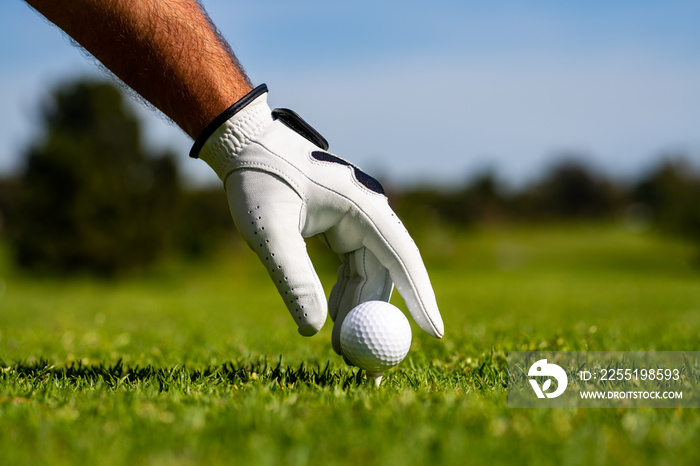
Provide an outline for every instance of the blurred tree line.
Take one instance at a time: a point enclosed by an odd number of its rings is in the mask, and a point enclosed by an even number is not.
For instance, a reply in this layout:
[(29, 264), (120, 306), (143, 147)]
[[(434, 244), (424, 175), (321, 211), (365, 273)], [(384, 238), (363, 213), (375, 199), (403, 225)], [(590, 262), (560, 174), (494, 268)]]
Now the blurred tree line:
[(107, 82), (82, 81), (58, 86), (41, 107), (40, 131), (24, 154), (25, 167), (18, 177), (0, 181), (0, 214), (3, 219), (3, 235), (9, 243), (17, 265), (35, 271), (53, 273), (90, 273), (109, 277), (124, 271), (147, 266), (167, 254), (178, 252), (193, 256), (205, 254), (225, 236), (231, 236), (231, 223), (225, 198), (220, 188), (193, 192), (183, 189), (174, 154), (151, 152), (143, 145), (141, 123), (117, 87)]
[[(219, 187), (195, 190), (184, 188), (173, 154), (152, 152), (143, 145), (140, 122), (117, 87), (107, 82), (79, 81), (58, 86), (41, 107), (40, 132), (25, 151), (25, 167), (18, 176), (0, 180), (0, 236), (10, 245), (16, 264), (27, 270), (55, 273), (90, 273), (108, 277), (133, 269), (145, 267), (170, 253), (196, 258), (212, 254), (222, 242), (236, 237), (223, 190)], [(700, 243), (700, 174), (680, 156), (669, 158), (634, 182), (615, 182), (585, 164), (582, 158), (565, 157), (551, 167), (541, 179), (515, 192), (507, 192), (494, 174), (487, 171), (451, 189), (432, 186), (388, 190), (392, 204), (411, 231), (418, 232), (429, 222), (438, 228), (463, 229), (485, 224), (585, 219), (590, 220), (625, 219), (632, 228), (644, 229), (651, 225), (668, 233), (687, 236)]]
[(631, 229), (640, 230), (652, 227), (664, 233), (685, 237), (700, 245), (700, 172), (681, 154), (674, 154), (667, 157), (636, 180), (630, 181), (613, 180), (586, 164), (583, 157), (563, 156), (546, 171), (540, 179), (519, 190), (509, 192), (492, 172), (484, 172), (460, 186), (446, 189), (437, 189), (433, 186), (409, 190), (395, 195), (394, 205), (406, 223), (417, 225), (429, 220), (448, 227), (465, 228), (480, 224), (538, 222), (570, 220), (623, 220)]

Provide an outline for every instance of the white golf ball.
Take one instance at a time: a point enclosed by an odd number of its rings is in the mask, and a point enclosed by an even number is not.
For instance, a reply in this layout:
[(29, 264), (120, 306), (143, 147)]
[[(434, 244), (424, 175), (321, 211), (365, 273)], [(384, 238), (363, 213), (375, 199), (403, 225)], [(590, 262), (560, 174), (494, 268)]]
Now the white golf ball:
[(400, 363), (406, 356), (410, 348), (412, 336), (409, 322), (403, 313), (396, 307), (386, 302), (380, 301), (370, 301), (359, 304), (349, 312), (342, 323), (340, 335), (340, 343), (344, 356), (356, 366), (370, 373), (379, 374)]

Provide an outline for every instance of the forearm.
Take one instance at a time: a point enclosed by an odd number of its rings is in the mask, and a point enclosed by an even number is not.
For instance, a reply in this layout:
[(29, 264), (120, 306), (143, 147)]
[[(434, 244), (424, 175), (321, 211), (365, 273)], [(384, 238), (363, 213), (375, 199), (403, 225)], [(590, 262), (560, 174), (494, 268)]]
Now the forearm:
[(196, 0), (73, 0), (68, 2), (53, 0), (25, 0), (33, 7), (70, 36), (126, 84), (170, 118), (195, 139), (207, 124), (251, 89), (251, 84), (227, 45), (219, 36)]

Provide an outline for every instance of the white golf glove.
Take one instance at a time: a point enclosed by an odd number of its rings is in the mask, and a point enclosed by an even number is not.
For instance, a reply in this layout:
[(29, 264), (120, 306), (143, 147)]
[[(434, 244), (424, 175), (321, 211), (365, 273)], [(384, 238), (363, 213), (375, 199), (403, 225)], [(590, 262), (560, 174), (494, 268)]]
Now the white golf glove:
[[(328, 145), (324, 138), (294, 113), (285, 109), (270, 110), (267, 104), (267, 87), (261, 84), (211, 123), (196, 141), (190, 154), (207, 162), (223, 181), (235, 225), (248, 244), (258, 255), (276, 286), (298, 328), (300, 335), (311, 336), (322, 328), (329, 310), (334, 323), (332, 342), (334, 350), (340, 355), (340, 328), (346, 314), (359, 303), (370, 300), (389, 300), (394, 282), (417, 326), (438, 339), (443, 336), (444, 328), (429, 278), (419, 252), (405, 228), (390, 207), (380, 183), (346, 161), (328, 152)], [(321, 234), (329, 247), (340, 256), (342, 263), (327, 306), (324, 291), (308, 255), (304, 238)]]

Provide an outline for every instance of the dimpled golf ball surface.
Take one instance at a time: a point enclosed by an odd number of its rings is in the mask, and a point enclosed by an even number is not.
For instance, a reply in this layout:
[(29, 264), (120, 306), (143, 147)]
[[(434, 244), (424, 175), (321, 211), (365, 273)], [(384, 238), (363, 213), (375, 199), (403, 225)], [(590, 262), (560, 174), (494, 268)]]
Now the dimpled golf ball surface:
[(397, 307), (382, 301), (368, 301), (357, 306), (348, 313), (343, 322), (340, 335), (340, 342), (343, 353), (348, 360), (358, 367), (369, 372), (382, 372), (396, 365), (403, 360), (409, 351), (412, 337), (410, 325), (406, 317)]

